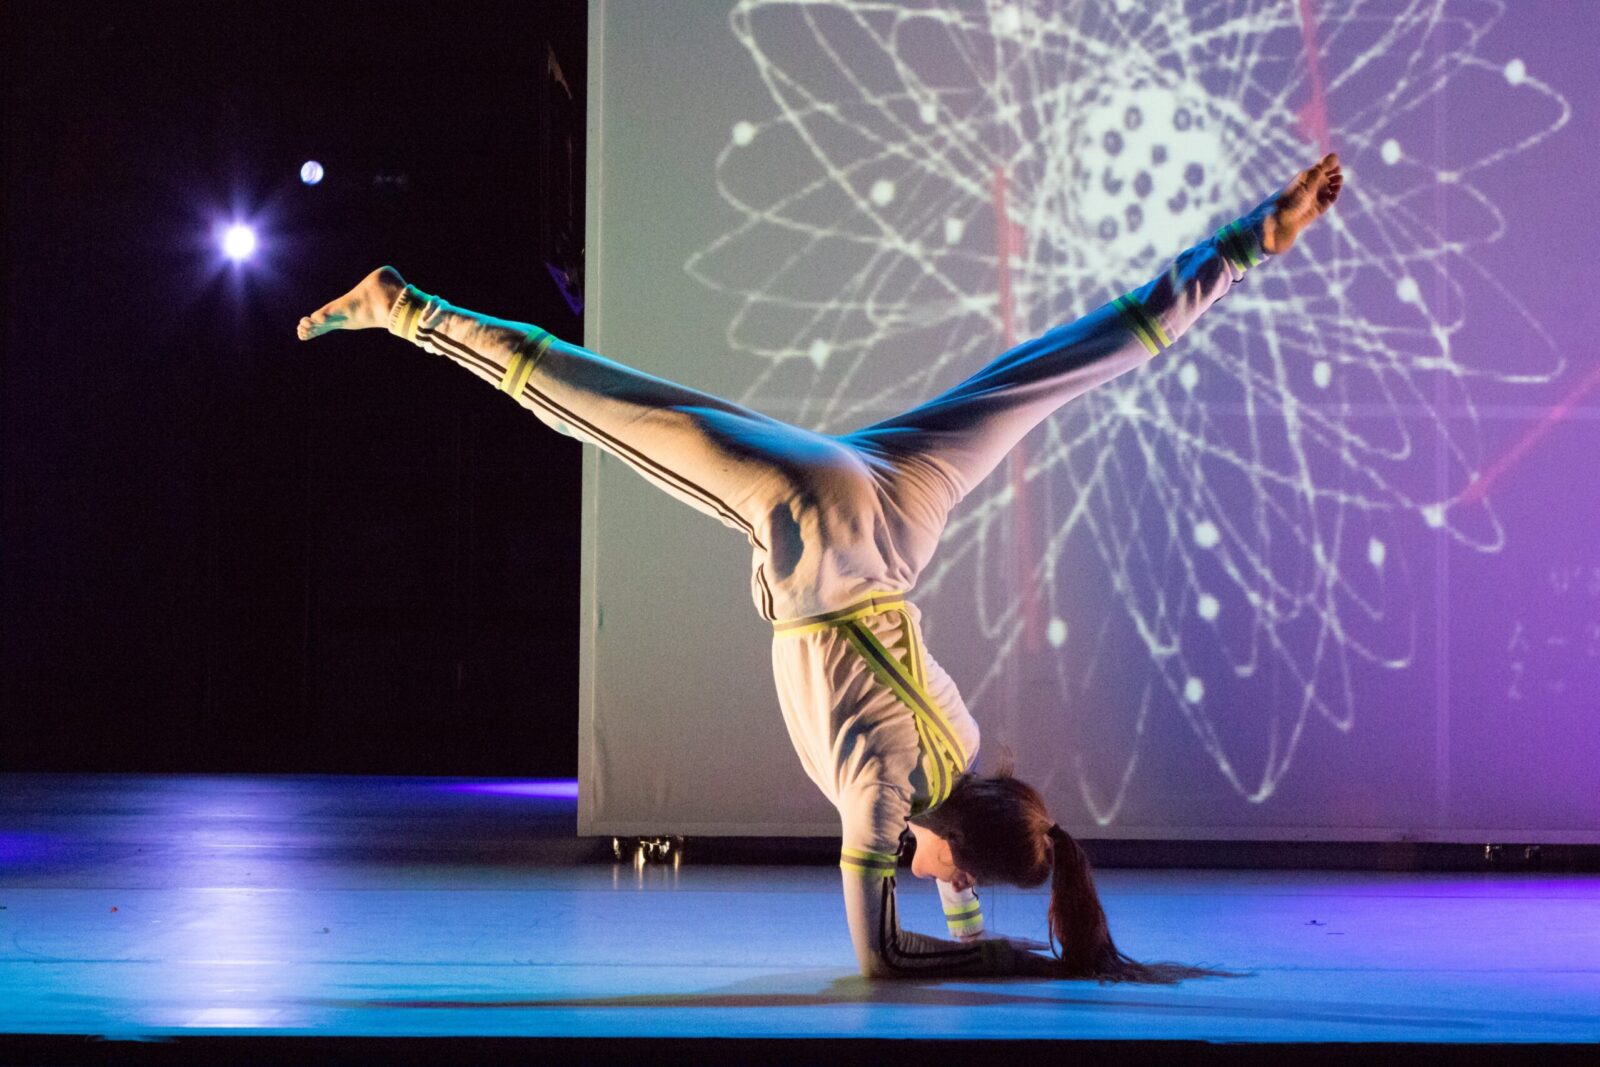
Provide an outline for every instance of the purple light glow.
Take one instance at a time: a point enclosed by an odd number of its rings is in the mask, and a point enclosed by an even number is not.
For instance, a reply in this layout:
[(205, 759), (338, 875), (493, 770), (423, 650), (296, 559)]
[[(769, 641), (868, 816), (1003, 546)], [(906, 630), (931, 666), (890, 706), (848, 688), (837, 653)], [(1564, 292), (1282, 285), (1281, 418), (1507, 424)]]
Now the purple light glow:
[(489, 780), (455, 783), (445, 787), (452, 791), (461, 792), (524, 796), (558, 799), (576, 799), (578, 795), (578, 780), (550, 779), (546, 780)]
[(41, 859), (56, 852), (56, 845), (53, 840), (42, 835), (21, 833), (0, 833), (0, 865), (18, 864)]

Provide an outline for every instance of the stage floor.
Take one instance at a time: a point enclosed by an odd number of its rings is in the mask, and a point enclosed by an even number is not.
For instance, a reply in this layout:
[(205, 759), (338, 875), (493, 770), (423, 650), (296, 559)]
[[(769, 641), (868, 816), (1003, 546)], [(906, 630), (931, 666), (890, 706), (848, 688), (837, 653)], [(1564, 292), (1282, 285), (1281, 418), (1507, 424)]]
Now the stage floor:
[[(101, 1035), (114, 1038), (209, 1035), (1070, 1039), (1238, 1042), (1572, 1043), (1600, 1041), (1600, 877), (1586, 875), (1101, 870), (1098, 880), (1118, 943), (1135, 958), (1175, 960), (1256, 972), (1251, 978), (1195, 980), (1170, 988), (1039, 981), (955, 981), (869, 984), (856, 977), (833, 866), (680, 865), (677, 869), (593, 861), (597, 843), (572, 841), (575, 801), (433, 779), (63, 776), (11, 775), (0, 781), (0, 1035)], [(1043, 939), (1043, 892), (990, 888), (984, 897), (991, 930)], [(935, 933), (943, 927), (933, 886), (901, 873), (902, 922)]]

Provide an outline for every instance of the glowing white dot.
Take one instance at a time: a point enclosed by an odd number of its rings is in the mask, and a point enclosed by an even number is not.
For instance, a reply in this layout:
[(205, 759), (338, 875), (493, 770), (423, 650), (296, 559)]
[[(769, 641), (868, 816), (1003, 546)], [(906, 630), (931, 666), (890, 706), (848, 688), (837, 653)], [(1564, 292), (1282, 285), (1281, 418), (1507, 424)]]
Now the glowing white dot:
[(1373, 538), (1369, 540), (1368, 553), (1369, 562), (1376, 568), (1382, 568), (1386, 559), (1386, 546), (1379, 539)]
[(1407, 276), (1400, 279), (1396, 285), (1396, 297), (1404, 303), (1418, 303), (1420, 299), (1420, 288), (1414, 278)]
[(879, 206), (886, 206), (893, 200), (895, 193), (895, 187), (893, 182), (886, 179), (880, 179), (873, 184), (870, 193), (870, 197), (873, 203)]
[(1331, 384), (1332, 372), (1330, 364), (1326, 361), (1318, 361), (1313, 368), (1313, 382), (1319, 388), (1326, 388)]
[(947, 244), (954, 245), (960, 242), (964, 233), (964, 223), (962, 219), (956, 218), (947, 218), (944, 225), (944, 236)]
[(1426, 524), (1431, 528), (1441, 528), (1444, 524), (1444, 506), (1440, 504), (1432, 504), (1421, 508), (1421, 514)]
[(1020, 9), (1015, 5), (1008, 4), (997, 11), (994, 21), (995, 30), (1000, 34), (1013, 35), (1019, 32), (1022, 24), (1022, 17)]
[(1210, 594), (1202, 594), (1197, 600), (1197, 610), (1202, 619), (1209, 621), (1217, 618), (1220, 610), (1220, 604), (1216, 597)]
[(831, 354), (831, 346), (827, 341), (820, 339), (815, 339), (809, 347), (807, 354), (819, 369), (823, 367)]
[(1052, 647), (1059, 648), (1063, 646), (1067, 638), (1068, 632), (1067, 625), (1065, 621), (1058, 617), (1050, 620), (1047, 627), (1047, 639)]
[(1193, 536), (1195, 542), (1199, 547), (1208, 549), (1216, 546), (1220, 541), (1220, 533), (1215, 524), (1208, 520), (1203, 520), (1194, 527)]
[(307, 185), (316, 185), (322, 180), (325, 174), (324, 168), (320, 162), (313, 160), (307, 160), (301, 167), (299, 173), (302, 182)]
[(731, 135), (734, 144), (742, 147), (750, 144), (754, 139), (756, 132), (756, 127), (748, 121), (740, 121), (733, 126)]
[(1384, 141), (1380, 149), (1380, 157), (1384, 163), (1391, 165), (1397, 164), (1402, 159), (1402, 151), (1397, 140), (1391, 138)]
[(1191, 703), (1199, 703), (1204, 697), (1205, 688), (1202, 680), (1197, 677), (1190, 677), (1186, 681), (1184, 689), (1184, 698)]
[(938, 107), (934, 102), (930, 101), (922, 104), (919, 110), (919, 117), (923, 123), (931, 126), (937, 122), (938, 116)]
[(1504, 68), (1504, 75), (1508, 83), (1512, 85), (1519, 85), (1525, 80), (1527, 73), (1525, 62), (1519, 58), (1510, 60)]
[(241, 261), (252, 254), (256, 246), (256, 236), (251, 228), (243, 224), (234, 224), (227, 229), (222, 240), (223, 251), (230, 258), (236, 261)]
[(1187, 391), (1192, 392), (1198, 384), (1199, 372), (1195, 364), (1190, 361), (1182, 365), (1178, 374), (1180, 385)]

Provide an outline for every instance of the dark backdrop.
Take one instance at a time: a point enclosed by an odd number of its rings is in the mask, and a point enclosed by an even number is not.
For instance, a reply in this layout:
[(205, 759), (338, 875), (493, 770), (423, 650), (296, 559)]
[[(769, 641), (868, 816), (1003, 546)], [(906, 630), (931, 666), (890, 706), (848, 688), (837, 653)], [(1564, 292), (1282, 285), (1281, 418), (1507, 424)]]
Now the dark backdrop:
[[(579, 451), (475, 378), (377, 331), (296, 342), (294, 322), (384, 261), (449, 299), (581, 338), (581, 323), (554, 285), (545, 262), (574, 263), (582, 237), (583, 2), (70, 4), (11, 1), (0, 7), (3, 102), (3, 482), (0, 486), (0, 769), (566, 775), (575, 771)], [(249, 270), (225, 268), (210, 241), (212, 225), (236, 210), (261, 222), (263, 251)], [(320, 187), (298, 182), (300, 162), (315, 158), (328, 169)]]

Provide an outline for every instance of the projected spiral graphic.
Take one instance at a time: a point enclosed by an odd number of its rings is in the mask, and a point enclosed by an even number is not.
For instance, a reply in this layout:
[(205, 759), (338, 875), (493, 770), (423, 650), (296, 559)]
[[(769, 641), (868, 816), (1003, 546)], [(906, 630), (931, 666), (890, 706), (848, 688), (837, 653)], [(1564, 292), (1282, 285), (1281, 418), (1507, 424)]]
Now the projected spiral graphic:
[[(841, 433), (910, 407), (969, 374), (1006, 346), (1087, 311), (1156, 273), (1175, 253), (1254, 204), (1328, 146), (1341, 152), (1350, 182), (1337, 211), (1289, 255), (1256, 271), (1167, 355), (1064, 408), (958, 510), (917, 596), (963, 604), (993, 650), (992, 668), (963, 685), (975, 709), (996, 703), (1022, 655), (1048, 658), (1062, 706), (1108, 686), (1109, 642), (1131, 643), (1144, 659), (1144, 677), (1115, 683), (1135, 715), (1124, 752), (1075, 755), (1078, 791), (1100, 824), (1113, 822), (1134, 779), (1148, 716), (1176, 713), (1237, 795), (1257, 804), (1272, 796), (1316, 719), (1348, 732), (1361, 705), (1360, 677), (1412, 662), (1416, 631), (1405, 546), (1426, 539), (1491, 553), (1505, 542), (1489, 494), (1473, 487), (1483, 468), (1478, 405), (1563, 375), (1555, 345), (1494, 274), (1490, 248), (1513, 237), (1476, 178), (1564, 127), (1570, 109), (1524, 57), (1487, 55), (1483, 38), (1505, 11), (1500, 3), (1216, 0), (1208, 3), (980, 4), (744, 0), (728, 22), (768, 90), (730, 130), (713, 174), (736, 223), (687, 262), (691, 275), (736, 302), (726, 338), (750, 371), (744, 401), (803, 425)], [(1483, 315), (1514, 322), (1525, 343), (1492, 366), (1471, 363), (1456, 339)], [(1493, 107), (1509, 117), (1440, 139), (1440, 113)]]

